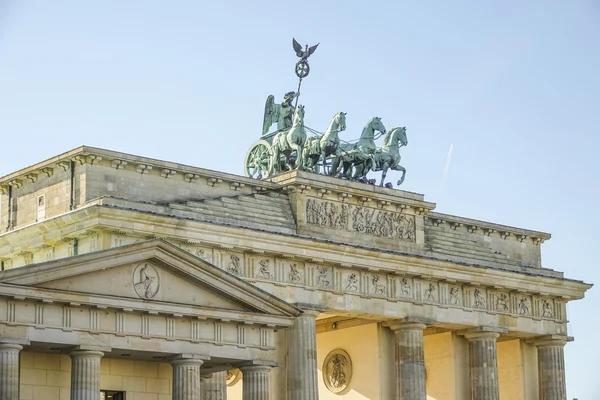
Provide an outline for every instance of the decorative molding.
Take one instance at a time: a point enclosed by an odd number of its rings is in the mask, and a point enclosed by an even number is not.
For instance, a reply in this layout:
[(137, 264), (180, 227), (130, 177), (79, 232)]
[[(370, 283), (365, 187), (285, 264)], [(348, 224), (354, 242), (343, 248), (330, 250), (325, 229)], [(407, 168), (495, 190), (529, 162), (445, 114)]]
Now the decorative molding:
[(216, 178), (208, 178), (207, 181), (207, 185), (213, 187), (218, 187), (220, 183), (224, 182), (223, 181), (222, 179)]
[(116, 159), (111, 161), (111, 166), (116, 169), (118, 170), (120, 169), (124, 169), (125, 167), (128, 163), (127, 161), (119, 160), (120, 159)]
[(341, 394), (349, 387), (352, 377), (353, 369), (351, 359), (348, 353), (341, 349), (334, 349), (326, 356), (322, 367), (324, 383), (328, 390), (336, 394)]
[(177, 171), (169, 169), (161, 169), (160, 176), (167, 179), (169, 178), (173, 178), (176, 175)]
[(188, 173), (184, 175), (184, 180), (190, 183), (194, 183), (201, 177), (197, 174)]
[(308, 198), (306, 205), (306, 224), (333, 229), (340, 229), (361, 234), (400, 240), (414, 243), (416, 239), (415, 220), (414, 216), (406, 214), (347, 204), (342, 204), (314, 199)]
[(145, 164), (138, 164), (136, 167), (136, 171), (141, 174), (148, 174), (153, 167)]
[(45, 167), (40, 169), (41, 173), (45, 174), (47, 177), (51, 177), (53, 175), (54, 171), (54, 169), (50, 167)]

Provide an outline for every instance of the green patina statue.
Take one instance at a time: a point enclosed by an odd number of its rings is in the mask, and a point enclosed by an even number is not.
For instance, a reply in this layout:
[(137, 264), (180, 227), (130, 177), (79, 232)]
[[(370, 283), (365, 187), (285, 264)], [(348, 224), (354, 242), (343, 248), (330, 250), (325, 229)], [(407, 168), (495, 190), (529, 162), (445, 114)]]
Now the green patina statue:
[[(296, 66), (296, 74), (299, 79), (297, 91), (291, 91), (286, 93), (281, 104), (276, 104), (273, 94), (267, 97), (263, 120), (262, 136), (247, 152), (245, 162), (245, 175), (258, 179), (263, 179), (278, 173), (295, 169), (312, 171), (355, 181), (375, 184), (376, 179), (367, 179), (367, 174), (371, 171), (382, 171), (380, 186), (393, 187), (391, 183), (384, 183), (389, 169), (403, 173), (396, 185), (402, 185), (407, 171), (399, 163), (401, 158), (399, 148), (408, 144), (405, 127), (392, 128), (388, 133), (380, 117), (374, 117), (366, 124), (357, 143), (353, 144), (340, 140), (339, 133), (346, 129), (346, 113), (340, 111), (334, 115), (326, 131), (322, 134), (304, 125), (304, 105), (297, 105), (301, 83), (310, 71), (308, 59), (317, 49), (318, 45), (303, 47), (293, 38), (293, 48), (299, 60)], [(382, 148), (377, 148), (375, 140), (383, 136)], [(272, 124), (277, 124), (277, 131), (269, 132)], [(307, 137), (307, 130), (311, 133), (312, 137)]]
[(269, 95), (266, 100), (263, 124), (263, 135), (267, 134), (271, 126), (276, 122), (278, 131), (291, 128), (293, 123), (294, 107), (291, 102), (300, 95), (292, 90), (284, 95), (284, 98), (281, 104), (275, 104), (273, 95)]
[[(295, 108), (293, 122), (291, 129), (279, 131), (274, 137), (270, 151), (271, 155), (269, 170), (270, 175), (280, 172), (281, 164), (281, 153), (285, 158), (285, 165), (288, 170), (297, 169), (304, 169), (303, 149), (307, 137), (304, 125), (304, 117), (305, 113), (303, 105), (299, 105)], [(297, 158), (293, 163), (291, 158), (292, 152), (295, 152)]]

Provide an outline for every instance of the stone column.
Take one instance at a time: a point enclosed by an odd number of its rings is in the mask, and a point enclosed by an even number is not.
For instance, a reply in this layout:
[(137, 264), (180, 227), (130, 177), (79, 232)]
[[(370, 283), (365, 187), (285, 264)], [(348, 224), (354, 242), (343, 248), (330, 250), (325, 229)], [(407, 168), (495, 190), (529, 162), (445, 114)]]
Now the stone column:
[(227, 400), (227, 393), (226, 378), (227, 372), (223, 371), (201, 376), (201, 381), (203, 396), (203, 400)]
[(496, 340), (499, 336), (499, 332), (483, 331), (464, 333), (465, 338), (469, 341), (469, 362), (470, 370), (471, 400), (499, 400), (498, 372), (496, 346)]
[(200, 370), (204, 360), (192, 358), (183, 358), (170, 361), (173, 368), (172, 397), (172, 400), (203, 400), (201, 385), (201, 381)]
[(243, 385), (243, 391), (242, 400), (270, 400), (270, 381), (269, 376), (271, 368), (270, 366), (258, 365), (249, 366), (241, 367), (240, 369), (243, 375), (242, 381)]
[(0, 343), (0, 400), (19, 400), (19, 356), (23, 346), (16, 344)]
[(538, 349), (538, 368), (539, 390), (539, 400), (566, 400), (566, 390), (564, 360), (564, 347), (567, 342), (567, 337), (552, 336), (552, 337), (542, 339), (534, 342)]
[(71, 358), (71, 400), (100, 400), (100, 361), (104, 354), (103, 352), (91, 350), (75, 350), (69, 354)]
[(297, 317), (290, 331), (288, 346), (289, 361), (288, 374), (288, 390), (290, 400), (318, 400), (317, 360), (316, 341), (316, 317), (320, 314), (317, 311), (309, 310), (304, 312), (301, 316)]
[(395, 351), (396, 373), (396, 400), (426, 400), (426, 381), (424, 357), (424, 346), (423, 333), (427, 325), (421, 322), (407, 321), (389, 325), (395, 334)]

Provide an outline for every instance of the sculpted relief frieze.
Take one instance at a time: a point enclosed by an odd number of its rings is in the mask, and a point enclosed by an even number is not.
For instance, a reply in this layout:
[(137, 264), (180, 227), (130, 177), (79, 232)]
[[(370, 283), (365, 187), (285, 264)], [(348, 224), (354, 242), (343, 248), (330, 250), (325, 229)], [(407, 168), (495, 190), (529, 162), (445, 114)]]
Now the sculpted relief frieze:
[(415, 229), (415, 221), (414, 216), (406, 214), (347, 204), (342, 204), (326, 201), (322, 201), (314, 199), (308, 199), (306, 205), (306, 220), (307, 224), (327, 228), (344, 230), (374, 236), (410, 242), (415, 242), (416, 238)]

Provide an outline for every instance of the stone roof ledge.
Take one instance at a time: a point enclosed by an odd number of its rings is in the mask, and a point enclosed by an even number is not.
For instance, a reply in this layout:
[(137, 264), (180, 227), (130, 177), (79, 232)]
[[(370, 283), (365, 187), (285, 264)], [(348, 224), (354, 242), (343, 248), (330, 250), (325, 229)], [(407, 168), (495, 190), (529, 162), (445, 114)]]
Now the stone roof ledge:
[(51, 176), (56, 168), (67, 169), (72, 161), (79, 165), (104, 163), (109, 162), (115, 169), (134, 168), (141, 173), (157, 173), (167, 177), (174, 177), (191, 182), (200, 182), (205, 181), (208, 186), (229, 185), (235, 190), (245, 186), (253, 189), (254, 192), (264, 192), (270, 189), (277, 189), (277, 185), (267, 181), (261, 181), (246, 177), (187, 165), (98, 148), (84, 145), (6, 175), (0, 178), (0, 192), (5, 192), (8, 186), (14, 186), (19, 187), (30, 182), (34, 182), (39, 178)]
[(424, 195), (416, 193), (361, 183), (304, 171), (291, 171), (272, 177), (266, 181), (278, 184), (286, 191), (297, 191), (318, 196), (324, 198), (334, 198), (343, 201), (349, 198), (356, 198), (361, 203), (366, 203), (370, 206), (382, 208), (388, 206), (395, 206), (399, 209), (410, 207), (414, 208), (417, 214), (425, 214), (434, 209), (436, 204), (424, 200)]

